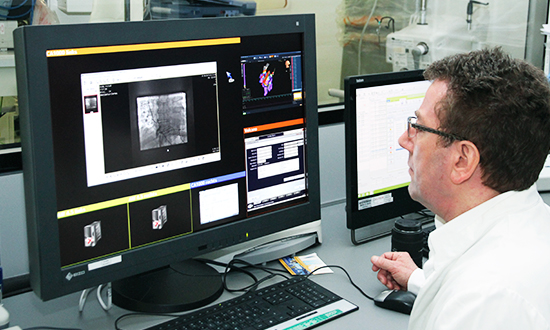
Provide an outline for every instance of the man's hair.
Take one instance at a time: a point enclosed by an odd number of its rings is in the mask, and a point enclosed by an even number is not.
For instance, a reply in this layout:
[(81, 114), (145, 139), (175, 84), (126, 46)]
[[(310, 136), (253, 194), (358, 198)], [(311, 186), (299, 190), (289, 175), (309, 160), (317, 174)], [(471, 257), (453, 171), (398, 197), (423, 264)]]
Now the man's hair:
[[(480, 164), (485, 185), (501, 193), (512, 190), (524, 190), (533, 185), (538, 178), (550, 148), (550, 89), (548, 80), (540, 69), (524, 61), (512, 58), (499, 48), (494, 48), (450, 56), (435, 62), (426, 69), (424, 74), (427, 80), (439, 80), (447, 83), (447, 95), (436, 107), (436, 114), (441, 123), (439, 129), (465, 138), (476, 145), (480, 153)], [(451, 141), (446, 141), (449, 146)]]

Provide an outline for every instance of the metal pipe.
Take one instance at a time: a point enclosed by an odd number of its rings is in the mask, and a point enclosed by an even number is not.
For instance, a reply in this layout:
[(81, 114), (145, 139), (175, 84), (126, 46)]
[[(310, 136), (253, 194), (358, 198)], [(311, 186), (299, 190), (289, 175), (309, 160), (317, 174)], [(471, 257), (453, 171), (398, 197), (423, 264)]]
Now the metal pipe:
[(417, 24), (422, 25), (427, 25), (426, 19), (427, 7), (427, 0), (421, 0), (421, 7), (420, 14), (421, 12), (420, 18), (420, 22)]
[(473, 0), (471, 0), (468, 2), (467, 9), (467, 17), (466, 22), (467, 20), (467, 29), (470, 30), (471, 30), (472, 21), (473, 7), (474, 4), (485, 5), (485, 6), (489, 5), (489, 3), (485, 3)]
[(130, 21), (131, 19), (130, 2), (132, 0), (125, 0), (124, 7), (124, 20), (126, 21)]

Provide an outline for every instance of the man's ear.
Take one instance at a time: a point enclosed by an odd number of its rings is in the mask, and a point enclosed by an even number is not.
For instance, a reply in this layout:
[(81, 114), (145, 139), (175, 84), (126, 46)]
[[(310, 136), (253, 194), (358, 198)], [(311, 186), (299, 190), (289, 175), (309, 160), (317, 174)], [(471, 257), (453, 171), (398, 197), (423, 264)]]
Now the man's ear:
[(451, 177), (452, 182), (456, 184), (460, 184), (470, 179), (474, 174), (480, 162), (480, 154), (475, 144), (470, 141), (456, 141), (451, 148), (454, 148), (453, 153), (453, 159)]

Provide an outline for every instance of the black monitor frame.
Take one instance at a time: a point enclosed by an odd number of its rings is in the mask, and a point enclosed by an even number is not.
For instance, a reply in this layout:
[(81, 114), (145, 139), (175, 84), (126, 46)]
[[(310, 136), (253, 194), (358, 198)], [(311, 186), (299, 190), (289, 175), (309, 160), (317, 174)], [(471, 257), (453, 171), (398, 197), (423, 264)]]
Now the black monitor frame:
[[(419, 203), (412, 200), (406, 186), (368, 196), (370, 198), (391, 193), (393, 201), (376, 206), (360, 210), (358, 206), (360, 199), (358, 195), (358, 170), (357, 159), (358, 155), (357, 136), (357, 118), (356, 91), (360, 89), (365, 88), (421, 81), (425, 81), (422, 70), (370, 74), (347, 77), (345, 81), (345, 110), (344, 114), (346, 155), (346, 202), (347, 226), (351, 231), (351, 240), (355, 245), (365, 243), (373, 239), (389, 234), (395, 222), (395, 218), (413, 213), (425, 208)], [(364, 232), (360, 235), (356, 232), (360, 230)]]
[[(44, 26), (26, 26), (15, 30), (15, 52), (18, 91), (21, 114), (22, 149), (30, 270), (30, 280), (33, 291), (43, 300), (48, 300), (80, 290), (164, 267), (172, 263), (240, 244), (245, 245), (272, 235), (279, 236), (282, 232), (314, 224), (320, 228), (320, 205), (315, 32), (314, 14), (299, 15), (216, 18), (111, 23)], [(308, 194), (306, 200), (283, 208), (257, 212), (254, 216), (236, 221), (229, 221), (217, 226), (169, 240), (120, 253), (123, 261), (90, 272), (85, 263), (63, 268), (60, 260), (59, 231), (57, 214), (56, 177), (54, 143), (52, 116), (47, 51), (61, 49), (170, 42), (178, 41), (271, 35), (275, 36), (283, 34), (299, 34), (302, 41), (302, 106), (304, 110), (305, 158), (307, 162), (306, 181)], [(240, 103), (234, 110), (238, 118), (243, 117)], [(218, 69), (219, 74), (226, 74)]]

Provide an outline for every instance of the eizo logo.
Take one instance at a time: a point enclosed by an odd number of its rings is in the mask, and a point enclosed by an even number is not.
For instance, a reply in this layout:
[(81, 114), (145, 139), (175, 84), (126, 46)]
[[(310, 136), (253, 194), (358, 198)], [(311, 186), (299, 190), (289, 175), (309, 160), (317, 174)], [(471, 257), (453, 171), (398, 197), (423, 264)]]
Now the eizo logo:
[(81, 271), (76, 273), (70, 273), (70, 272), (65, 276), (66, 280), (70, 281), (75, 277), (80, 276), (85, 274), (85, 271)]

